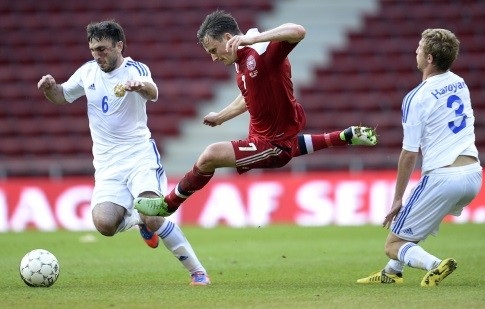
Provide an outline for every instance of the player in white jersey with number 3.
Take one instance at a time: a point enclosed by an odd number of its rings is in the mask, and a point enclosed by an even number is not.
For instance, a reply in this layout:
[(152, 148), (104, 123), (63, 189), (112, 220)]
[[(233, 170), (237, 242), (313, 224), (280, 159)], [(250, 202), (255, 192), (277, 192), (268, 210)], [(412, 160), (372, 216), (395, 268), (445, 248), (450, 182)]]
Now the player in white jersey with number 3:
[(60, 105), (71, 103), (82, 96), (87, 96), (89, 126), (93, 142), (93, 162), (95, 170), (95, 184), (92, 200), (92, 216), (95, 227), (102, 235), (111, 236), (139, 224), (141, 235), (150, 247), (157, 248), (160, 237), (165, 245), (191, 274), (191, 285), (208, 285), (210, 280), (187, 239), (176, 224), (162, 217), (148, 217), (140, 214), (133, 207), (133, 197), (157, 197), (167, 192), (167, 179), (158, 151), (147, 124), (146, 104), (148, 100), (156, 101), (158, 97), (158, 90), (146, 65), (123, 55), (126, 45), (124, 31), (119, 24), (112, 20), (92, 23), (87, 26), (87, 37), (90, 50), (94, 59), (84, 64), (64, 83), (58, 85), (51, 75), (44, 75), (38, 83), (38, 87), (52, 103)]
[[(418, 243), (437, 233), (441, 222), (447, 214), (457, 216), (479, 193), (482, 183), (482, 171), (475, 142), (474, 119), (469, 90), (464, 80), (449, 70), (459, 51), (459, 41), (451, 31), (444, 29), (428, 29), (423, 32), (416, 51), (417, 68), (423, 73), (422, 82), (405, 96), (402, 105), (403, 144), (401, 154), (399, 159), (395, 193), (391, 210), (384, 220), (383, 226), (391, 229), (385, 244), (385, 253), (391, 259), (382, 270), (356, 281), (360, 283), (403, 283), (402, 271), (405, 265), (427, 271), (421, 282), (421, 286), (436, 286), (457, 268), (457, 261), (452, 258), (441, 259), (425, 251)], [(418, 158), (419, 150), (422, 154), (421, 178), (403, 204), (403, 196)]]

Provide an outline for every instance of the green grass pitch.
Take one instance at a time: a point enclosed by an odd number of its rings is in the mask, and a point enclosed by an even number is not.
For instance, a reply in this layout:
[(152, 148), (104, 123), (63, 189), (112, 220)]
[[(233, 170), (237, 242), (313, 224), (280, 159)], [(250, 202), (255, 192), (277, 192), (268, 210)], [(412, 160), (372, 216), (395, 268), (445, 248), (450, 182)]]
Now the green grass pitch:
[[(189, 275), (181, 265), (162, 245), (154, 250), (144, 244), (135, 229), (108, 238), (94, 232), (29, 232), (0, 234), (0, 308), (271, 308), (461, 308), (485, 308), (485, 226), (478, 224), (453, 225), (443, 224), (438, 237), (431, 237), (421, 244), (425, 249), (442, 258), (453, 257), (458, 261), (458, 269), (436, 288), (423, 288), (419, 285), (425, 271), (405, 268), (403, 285), (359, 285), (355, 283), (357, 279), (382, 268), (387, 261), (382, 250), (387, 231), (379, 226), (345, 227), (328, 226), (319, 227), (275, 226), (239, 229), (223, 227), (208, 229), (193, 227), (182, 227), (210, 274), (213, 284), (207, 287), (189, 287)], [(34, 248), (44, 248), (54, 253), (60, 261), (61, 271), (58, 281), (51, 288), (32, 288), (25, 285), (19, 277), (18, 265), (23, 255)]]

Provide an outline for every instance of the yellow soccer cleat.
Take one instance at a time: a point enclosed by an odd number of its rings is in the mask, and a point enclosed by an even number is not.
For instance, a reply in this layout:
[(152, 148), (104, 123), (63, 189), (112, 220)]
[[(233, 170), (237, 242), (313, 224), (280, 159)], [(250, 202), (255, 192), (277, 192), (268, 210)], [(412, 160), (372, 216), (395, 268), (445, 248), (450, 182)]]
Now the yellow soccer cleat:
[(367, 277), (363, 278), (357, 280), (357, 283), (366, 284), (380, 284), (378, 283), (386, 284), (390, 284), (394, 283), (398, 284), (402, 284), (403, 282), (402, 274), (401, 273), (395, 274), (391, 274), (387, 273), (383, 270), (372, 274)]
[(448, 258), (441, 261), (439, 265), (435, 268), (429, 271), (423, 278), (420, 285), (424, 287), (429, 286), (436, 286), (445, 278), (454, 271), (457, 267), (457, 263), (453, 258)]

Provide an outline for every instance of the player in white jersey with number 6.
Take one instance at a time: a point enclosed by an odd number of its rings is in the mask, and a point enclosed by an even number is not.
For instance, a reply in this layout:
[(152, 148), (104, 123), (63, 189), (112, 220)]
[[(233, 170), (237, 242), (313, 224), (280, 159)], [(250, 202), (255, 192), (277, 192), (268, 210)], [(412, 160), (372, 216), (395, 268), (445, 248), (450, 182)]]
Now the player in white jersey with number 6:
[[(391, 259), (383, 269), (365, 278), (357, 280), (358, 283), (403, 283), (402, 271), (405, 265), (427, 271), (421, 282), (421, 286), (436, 286), (457, 268), (457, 261), (452, 258), (441, 259), (424, 250), (418, 243), (437, 233), (441, 222), (447, 214), (457, 216), (479, 193), (482, 183), (482, 171), (475, 142), (474, 119), (469, 90), (464, 80), (449, 70), (458, 55), (460, 42), (451, 31), (444, 29), (426, 29), (422, 34), (416, 52), (417, 67), (422, 73), (422, 82), (406, 95), (402, 103), (403, 146), (399, 160), (395, 192), (391, 210), (383, 221), (383, 226), (391, 229), (385, 244), (385, 253)], [(418, 158), (419, 150), (422, 154), (421, 178), (403, 204), (403, 196)]]
[(92, 23), (87, 26), (87, 37), (90, 50), (94, 59), (81, 66), (66, 82), (58, 85), (51, 75), (44, 75), (38, 83), (38, 87), (51, 102), (58, 105), (70, 104), (83, 95), (87, 98), (89, 126), (93, 142), (93, 162), (95, 170), (95, 185), (92, 198), (92, 216), (95, 227), (102, 235), (111, 236), (139, 224), (141, 235), (150, 247), (157, 248), (160, 237), (165, 245), (191, 274), (191, 285), (206, 285), (211, 282), (204, 269), (181, 230), (176, 224), (162, 217), (148, 217), (140, 214), (133, 207), (133, 197), (156, 197), (167, 192), (167, 179), (158, 151), (147, 124), (146, 104), (148, 100), (156, 101), (158, 97), (158, 89), (151, 76), (149, 68), (144, 64), (122, 55), (126, 47), (124, 31), (119, 24), (112, 20)]

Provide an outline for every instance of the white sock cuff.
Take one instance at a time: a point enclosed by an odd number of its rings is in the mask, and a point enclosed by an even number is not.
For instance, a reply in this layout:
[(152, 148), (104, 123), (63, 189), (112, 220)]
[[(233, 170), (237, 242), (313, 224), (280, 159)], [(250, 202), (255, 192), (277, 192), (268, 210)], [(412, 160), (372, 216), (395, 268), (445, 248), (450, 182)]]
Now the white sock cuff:
[(410, 249), (417, 245), (416, 244), (411, 242), (407, 242), (399, 248), (398, 253), (398, 258), (400, 262), (406, 263), (405, 258), (405, 256), (409, 249)]
[(170, 235), (170, 234), (173, 230), (175, 228), (175, 224), (169, 220), (167, 219), (166, 218), (160, 227), (155, 233), (161, 237), (163, 239)]
[(404, 263), (398, 260), (396, 260), (390, 259), (386, 266), (385, 267), (385, 271), (388, 273), (402, 273), (404, 265), (405, 265)]
[(311, 135), (309, 134), (303, 134), (304, 140), (306, 147), (308, 155), (309, 153), (313, 153), (314, 151)]

